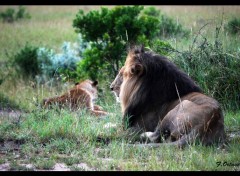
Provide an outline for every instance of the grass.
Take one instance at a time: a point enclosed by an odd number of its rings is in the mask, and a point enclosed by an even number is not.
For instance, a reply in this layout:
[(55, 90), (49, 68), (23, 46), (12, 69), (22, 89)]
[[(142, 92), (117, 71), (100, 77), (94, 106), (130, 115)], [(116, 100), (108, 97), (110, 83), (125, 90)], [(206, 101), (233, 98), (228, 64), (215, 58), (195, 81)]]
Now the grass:
[[(26, 6), (26, 10), (30, 13), (32, 19), (26, 20), (28, 19), (13, 23), (1, 23), (0, 39), (0, 43), (5, 47), (0, 47), (0, 61), (6, 61), (6, 52), (11, 54), (16, 51), (25, 46), (26, 42), (28, 42), (35, 46), (39, 46), (52, 48), (56, 50), (59, 49), (64, 41), (69, 41), (74, 42), (77, 37), (77, 33), (74, 32), (74, 28), (72, 26), (72, 21), (77, 13), (79, 9), (85, 9), (86, 12), (92, 9), (99, 9), (99, 7), (93, 6), (46, 6)], [(7, 6), (1, 6), (0, 11), (4, 11), (4, 10), (10, 7)], [(12, 5), (10, 8), (14, 8)]]
[[(191, 170), (208, 171), (233, 171), (240, 170), (239, 162), (239, 145), (240, 141), (239, 134), (234, 137), (230, 137), (230, 133), (238, 134), (240, 130), (240, 112), (232, 112), (224, 109), (226, 131), (230, 140), (228, 146), (224, 148), (218, 148), (217, 146), (207, 147), (196, 145), (191, 146), (182, 150), (171, 148), (162, 147), (153, 149), (149, 148), (135, 148), (127, 146), (128, 140), (124, 137), (125, 133), (121, 127), (121, 114), (120, 105), (116, 103), (113, 96), (108, 89), (109, 85), (99, 84), (102, 92), (97, 103), (101, 105), (105, 110), (114, 114), (104, 118), (97, 118), (92, 116), (84, 110), (82, 111), (71, 112), (57, 109), (47, 110), (41, 109), (40, 104), (43, 98), (58, 95), (64, 92), (73, 85), (72, 83), (65, 85), (58, 83), (54, 85), (38, 84), (33, 80), (23, 80), (19, 75), (9, 68), (0, 66), (4, 71), (4, 81), (0, 83), (0, 98), (1, 108), (11, 107), (13, 109), (23, 110), (28, 113), (22, 114), (19, 119), (13, 119), (0, 116), (0, 146), (5, 146), (0, 148), (0, 165), (6, 163), (10, 163), (10, 170), (27, 170), (38, 169), (51, 170), (56, 163), (64, 163), (72, 170), (94, 170), (107, 171), (111, 170), (132, 171), (136, 170), (145, 171), (161, 171), (165, 170), (170, 171), (187, 171)], [(72, 27), (72, 21), (76, 14), (80, 8), (86, 11), (93, 9), (99, 9), (101, 6), (27, 6), (27, 9), (32, 17), (30, 20), (25, 20), (10, 24), (0, 22), (1, 27), (0, 34), (0, 60), (1, 64), (9, 61), (6, 53), (13, 54), (25, 45), (26, 41), (35, 46), (44, 46), (58, 50), (64, 41), (68, 41), (75, 42), (77, 35)], [(240, 14), (240, 6), (157, 6), (163, 12), (174, 18), (190, 29), (192, 29), (192, 36), (188, 39), (172, 38), (168, 39), (171, 44), (180, 50), (188, 48), (192, 42), (195, 35), (206, 22), (212, 22), (200, 32), (213, 40), (215, 28), (221, 18), (222, 10), (224, 8), (224, 19), (228, 19), (232, 16), (236, 16)], [(225, 49), (232, 49), (233, 51), (239, 49), (239, 36), (233, 37), (225, 31), (221, 37)], [(107, 129), (103, 127), (108, 123), (114, 123), (118, 127)], [(26, 167), (27, 164), (33, 164), (33, 169)], [(5, 10), (9, 6), (1, 6), (0, 10)], [(87, 167), (77, 167), (81, 163)], [(217, 162), (221, 162), (218, 167)]]
[[(2, 140), (19, 140), (23, 141), (18, 152), (19, 158), (17, 161), (14, 159), (16, 154), (9, 148), (4, 157), (6, 161), (11, 163), (11, 168), (17, 170), (22, 170), (23, 164), (33, 164), (36, 169), (44, 169), (48, 170), (53, 168), (54, 164), (59, 163), (64, 163), (73, 170), (80, 169), (74, 166), (79, 163), (86, 163), (89, 168), (96, 170), (118, 170), (131, 171), (138, 170), (143, 171), (148, 170), (159, 171), (163, 170), (174, 171), (181, 170), (179, 171), (199, 170), (203, 171), (210, 170), (217, 170), (221, 171), (228, 170), (239, 170), (240, 168), (236, 166), (227, 166), (226, 163), (233, 163), (237, 164), (239, 161), (239, 137), (231, 139), (227, 148), (222, 149), (215, 146), (207, 147), (199, 145), (194, 145), (182, 150), (170, 147), (164, 147), (152, 149), (150, 148), (135, 148), (127, 146), (128, 141), (124, 136), (121, 127), (121, 116), (120, 107), (115, 104), (110, 105), (103, 105), (107, 111), (112, 112), (117, 115), (110, 116), (100, 119), (92, 116), (86, 111), (69, 112), (68, 110), (56, 110), (58, 109), (46, 110), (39, 109), (27, 114), (23, 115), (20, 120), (19, 124), (11, 123), (11, 121), (2, 122), (0, 132)], [(239, 131), (240, 113), (227, 113), (225, 116), (226, 132)], [(117, 129), (105, 129), (104, 126), (107, 123), (117, 123)], [(103, 141), (97, 139), (100, 135), (103, 139), (109, 138), (111, 139), (109, 144)], [(222, 162), (222, 166), (217, 166), (216, 162)]]

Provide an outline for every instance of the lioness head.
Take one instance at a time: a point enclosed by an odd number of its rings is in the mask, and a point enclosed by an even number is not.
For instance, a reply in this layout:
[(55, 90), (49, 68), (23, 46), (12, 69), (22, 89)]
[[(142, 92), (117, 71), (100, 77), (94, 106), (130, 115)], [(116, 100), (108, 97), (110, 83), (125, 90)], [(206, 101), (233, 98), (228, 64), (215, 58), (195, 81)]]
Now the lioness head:
[(97, 99), (98, 95), (97, 94), (98, 91), (97, 90), (98, 81), (85, 80), (85, 81), (79, 83), (75, 83), (75, 88), (78, 89), (83, 89), (88, 92), (89, 92), (89, 96), (90, 94), (93, 101)]

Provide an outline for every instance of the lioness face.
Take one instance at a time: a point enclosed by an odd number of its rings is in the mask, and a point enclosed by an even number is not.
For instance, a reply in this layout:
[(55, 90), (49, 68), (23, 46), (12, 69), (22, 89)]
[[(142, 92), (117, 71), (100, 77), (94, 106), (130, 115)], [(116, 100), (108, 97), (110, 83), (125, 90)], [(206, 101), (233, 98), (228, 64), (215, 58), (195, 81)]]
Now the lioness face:
[(123, 77), (124, 67), (122, 67), (119, 72), (117, 76), (116, 76), (114, 80), (111, 84), (110, 87), (111, 90), (114, 94), (116, 98), (116, 101), (119, 102), (120, 102), (119, 96), (120, 92), (120, 88), (123, 81)]
[(92, 101), (94, 101), (98, 98), (97, 91), (98, 93), (97, 89), (98, 81), (96, 81), (86, 80), (78, 84), (76, 84), (77, 89), (78, 87), (85, 90), (85, 91), (89, 92), (89, 94), (91, 97)]

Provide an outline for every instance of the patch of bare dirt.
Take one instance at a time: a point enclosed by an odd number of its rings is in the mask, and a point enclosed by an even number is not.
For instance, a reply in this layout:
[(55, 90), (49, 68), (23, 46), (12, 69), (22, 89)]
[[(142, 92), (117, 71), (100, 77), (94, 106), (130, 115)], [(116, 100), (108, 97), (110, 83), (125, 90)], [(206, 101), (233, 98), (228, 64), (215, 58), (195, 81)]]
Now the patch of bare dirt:
[(10, 164), (8, 163), (3, 163), (5, 164), (0, 164), (0, 171), (6, 171), (10, 170)]
[[(20, 164), (20, 166), (22, 166), (26, 168), (27, 169), (35, 171), (71, 171), (70, 167), (63, 163), (56, 163), (53, 168), (53, 169), (48, 170), (38, 169), (35, 168), (34, 165), (30, 164)], [(94, 168), (90, 168), (86, 163), (80, 163), (78, 164), (74, 164), (73, 167), (78, 168), (81, 170), (88, 171), (95, 171), (95, 169)], [(10, 163), (3, 163), (5, 164), (0, 164), (0, 171), (9, 171), (11, 170)]]
[(227, 132), (227, 137), (230, 141), (234, 139), (240, 139), (240, 131), (230, 131), (232, 132)]
[(21, 116), (22, 115), (25, 113), (19, 110), (5, 109), (1, 109), (0, 107), (0, 125), (2, 120), (7, 118), (7, 119), (12, 121), (14, 122), (18, 122)]

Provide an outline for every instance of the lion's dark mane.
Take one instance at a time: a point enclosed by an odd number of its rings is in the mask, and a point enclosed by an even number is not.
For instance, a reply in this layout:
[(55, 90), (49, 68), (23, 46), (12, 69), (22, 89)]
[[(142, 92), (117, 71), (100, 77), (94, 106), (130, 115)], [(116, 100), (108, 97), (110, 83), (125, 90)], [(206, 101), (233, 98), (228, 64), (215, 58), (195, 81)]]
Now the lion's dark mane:
[(139, 118), (149, 111), (153, 111), (157, 109), (161, 109), (163, 105), (179, 98), (179, 96), (181, 97), (192, 92), (202, 92), (200, 88), (187, 74), (182, 71), (173, 63), (165, 57), (157, 54), (151, 51), (144, 51), (144, 48), (141, 46), (137, 46), (129, 50), (134, 56), (142, 65), (144, 69), (142, 74), (139, 78), (139, 82), (141, 85), (138, 91), (129, 102), (124, 113), (124, 117), (129, 117), (129, 126), (132, 126), (135, 120)]

